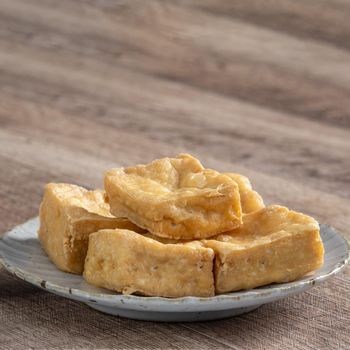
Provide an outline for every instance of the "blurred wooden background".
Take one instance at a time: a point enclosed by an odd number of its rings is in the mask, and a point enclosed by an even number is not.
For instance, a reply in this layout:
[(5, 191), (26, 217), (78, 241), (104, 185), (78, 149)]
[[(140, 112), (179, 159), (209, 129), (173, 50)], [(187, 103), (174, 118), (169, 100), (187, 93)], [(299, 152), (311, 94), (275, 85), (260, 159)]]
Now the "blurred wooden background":
[[(112, 166), (147, 162), (154, 158), (186, 151), (198, 156), (206, 166), (247, 174), (268, 203), (279, 203), (315, 216), (318, 220), (333, 225), (350, 238), (350, 2), (343, 0), (266, 0), (229, 1), (219, 0), (148, 1), (68, 0), (0, 0), (0, 233), (37, 214), (43, 186), (48, 181), (67, 181), (90, 187), (102, 186), (102, 171)], [(80, 347), (97, 348), (125, 347), (154, 348), (187, 348), (278, 349), (323, 349), (350, 348), (349, 335), (350, 313), (349, 288), (350, 272), (348, 268), (330, 282), (302, 295), (262, 307), (258, 311), (232, 320), (192, 325), (165, 325), (122, 320), (99, 314), (82, 305), (49, 295), (0, 272), (0, 321), (4, 328), (0, 335), (0, 345), (19, 348)]]

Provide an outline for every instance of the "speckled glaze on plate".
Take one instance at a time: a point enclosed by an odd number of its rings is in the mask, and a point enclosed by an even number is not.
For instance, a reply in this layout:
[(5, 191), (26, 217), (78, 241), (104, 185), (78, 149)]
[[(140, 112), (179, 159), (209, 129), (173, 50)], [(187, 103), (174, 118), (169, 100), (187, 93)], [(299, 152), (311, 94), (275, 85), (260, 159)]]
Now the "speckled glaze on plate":
[(207, 298), (187, 297), (170, 299), (170, 298), (136, 296), (118, 294), (107, 290), (94, 287), (86, 283), (82, 276), (65, 273), (57, 269), (50, 261), (42, 249), (37, 237), (39, 222), (38, 218), (34, 218), (6, 233), (0, 241), (0, 261), (7, 270), (23, 280), (46, 290), (64, 297), (83, 302), (95, 309), (106, 313), (123, 317), (152, 321), (164, 321), (168, 322), (185, 321), (201, 321), (225, 318), (241, 314), (255, 309), (261, 305), (302, 292), (323, 281), (340, 271), (345, 265), (349, 259), (349, 246), (347, 242), (335, 229), (321, 224), (321, 234), (325, 249), (325, 262), (322, 268), (298, 281), (280, 284), (275, 284), (250, 290), (225, 294)]

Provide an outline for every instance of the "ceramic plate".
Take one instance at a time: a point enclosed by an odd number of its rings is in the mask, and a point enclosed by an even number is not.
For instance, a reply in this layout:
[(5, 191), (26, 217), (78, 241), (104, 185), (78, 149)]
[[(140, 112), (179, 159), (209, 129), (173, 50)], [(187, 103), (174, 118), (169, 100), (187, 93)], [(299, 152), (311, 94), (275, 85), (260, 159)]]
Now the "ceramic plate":
[(0, 243), (0, 261), (7, 270), (25, 281), (64, 297), (83, 302), (95, 309), (109, 314), (136, 319), (156, 321), (197, 321), (217, 319), (229, 317), (253, 310), (261, 305), (302, 292), (323, 281), (341, 270), (349, 259), (349, 247), (347, 241), (334, 229), (325, 225), (320, 225), (322, 238), (325, 248), (325, 262), (322, 268), (298, 281), (280, 284), (275, 284), (250, 290), (225, 294), (207, 298), (187, 297), (170, 299), (170, 298), (136, 296), (117, 294), (107, 290), (93, 287), (85, 282), (82, 276), (61, 272), (51, 263), (42, 249), (37, 237), (39, 222), (38, 218), (34, 218), (6, 233)]

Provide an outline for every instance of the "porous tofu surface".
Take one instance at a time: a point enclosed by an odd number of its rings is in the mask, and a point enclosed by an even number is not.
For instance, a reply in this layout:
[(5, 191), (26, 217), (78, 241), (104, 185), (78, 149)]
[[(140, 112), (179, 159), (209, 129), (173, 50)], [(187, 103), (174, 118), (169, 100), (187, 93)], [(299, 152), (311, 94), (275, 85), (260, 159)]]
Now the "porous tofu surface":
[(105, 178), (106, 192), (101, 190), (89, 191), (79, 186), (61, 183), (51, 183), (46, 186), (40, 209), (40, 226), (38, 234), (43, 248), (56, 266), (64, 271), (80, 274), (84, 272), (84, 278), (91, 284), (126, 294), (137, 294), (149, 296), (174, 297), (190, 296), (207, 297), (218, 294), (253, 288), (273, 283), (289, 282), (298, 279), (322, 266), (324, 251), (317, 222), (311, 217), (278, 205), (265, 206), (261, 196), (254, 191), (248, 178), (238, 173), (221, 174), (213, 170), (204, 168), (198, 160), (186, 153), (173, 158), (162, 158), (149, 164), (126, 168), (113, 169), (107, 172)]
[(248, 289), (276, 282), (286, 282), (295, 280), (320, 267), (323, 263), (324, 250), (320, 236), (318, 223), (312, 218), (306, 215), (289, 210), (284, 207), (273, 205), (244, 216), (242, 225), (238, 228), (203, 241), (204, 245), (213, 249), (216, 255), (214, 268), (216, 293), (222, 293), (244, 289)]
[(148, 164), (125, 168), (118, 168), (107, 171), (105, 175), (105, 189), (107, 193), (112, 213), (117, 216), (125, 216), (137, 225), (146, 229), (157, 236), (178, 239), (196, 239), (209, 237), (234, 228), (241, 224), (241, 208), (239, 190), (237, 183), (229, 177), (210, 169), (205, 169), (198, 160), (187, 154), (182, 154), (174, 158), (165, 158), (156, 160)]
[(105, 199), (105, 193), (101, 190), (89, 191), (79, 186), (61, 183), (51, 183), (46, 185), (43, 200), (39, 209), (40, 225), (38, 233), (42, 246), (50, 258), (61, 270), (74, 273), (82, 273), (86, 254), (89, 234), (100, 229), (117, 227), (128, 228), (138, 231), (141, 230), (125, 218), (117, 218), (112, 215), (109, 210), (109, 205)]
[(178, 242), (157, 237), (151, 234), (142, 235), (128, 230), (117, 229), (113, 230), (102, 230), (91, 235), (85, 264), (84, 277), (86, 281), (96, 286), (106, 288), (127, 294), (133, 293), (151, 296), (174, 297), (191, 296), (206, 297), (214, 295), (214, 288), (213, 265), (214, 253), (212, 249), (204, 247), (200, 241)]

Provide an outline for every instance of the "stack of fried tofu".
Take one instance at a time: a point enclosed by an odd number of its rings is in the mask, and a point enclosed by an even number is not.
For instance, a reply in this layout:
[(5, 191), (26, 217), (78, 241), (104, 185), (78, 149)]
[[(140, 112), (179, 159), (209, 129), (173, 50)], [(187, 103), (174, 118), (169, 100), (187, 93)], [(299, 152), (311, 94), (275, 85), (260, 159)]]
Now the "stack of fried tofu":
[(204, 168), (198, 160), (187, 154), (181, 154), (174, 158), (157, 159), (148, 164), (108, 170), (104, 179), (105, 191), (100, 190), (90, 191), (76, 185), (51, 183), (46, 186), (43, 200), (40, 207), (40, 222), (39, 237), (44, 249), (52, 261), (63, 271), (80, 274), (91, 284), (127, 294), (139, 294), (149, 296), (176, 297), (189, 296), (208, 297), (218, 294), (253, 288), (267, 284), (293, 281), (322, 266), (324, 252), (318, 224), (313, 218), (278, 205), (265, 206), (261, 197), (252, 187), (248, 177), (235, 173), (220, 173), (214, 170)]

